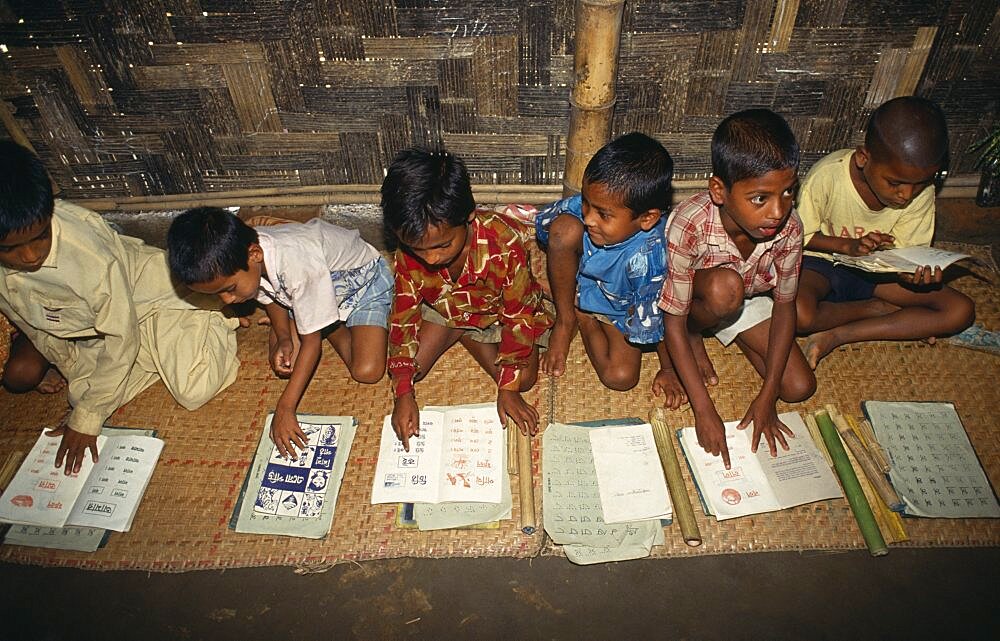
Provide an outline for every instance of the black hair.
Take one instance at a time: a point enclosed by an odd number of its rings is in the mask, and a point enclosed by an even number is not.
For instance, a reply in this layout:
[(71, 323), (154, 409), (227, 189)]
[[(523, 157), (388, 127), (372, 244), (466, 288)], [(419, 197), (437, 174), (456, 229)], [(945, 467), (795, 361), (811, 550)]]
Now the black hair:
[(887, 162), (894, 158), (912, 166), (924, 168), (933, 166), (944, 167), (948, 164), (949, 143), (946, 120), (944, 114), (938, 105), (927, 99), (915, 96), (903, 96), (887, 101), (872, 112), (865, 132), (865, 146), (876, 161)]
[(774, 170), (798, 169), (800, 156), (798, 144), (793, 133), (784, 118), (769, 109), (750, 109), (732, 114), (723, 120), (714, 132), (711, 143), (712, 172), (728, 189), (741, 180), (761, 177)]
[(255, 229), (247, 225), (234, 214), (217, 207), (199, 207), (187, 211), (173, 219), (167, 234), (167, 245), (169, 265), (174, 276), (184, 284), (204, 283), (220, 277), (227, 277), (249, 268), (249, 246), (258, 242), (258, 235)]
[(46, 221), (53, 215), (54, 201), (51, 183), (41, 160), (30, 150), (16, 143), (9, 141), (0, 141), (0, 240), (11, 233), (24, 230), (39, 222)]
[(431, 152), (423, 149), (411, 148), (400, 152), (391, 163), (381, 189), (381, 206), (387, 240), (397, 240), (404, 243), (416, 241), (423, 237), (429, 226), (447, 225), (454, 228), (467, 224), (470, 215), (476, 208), (466, 167), (460, 158), (446, 152)]
[(624, 204), (633, 212), (633, 219), (651, 209), (659, 209), (665, 213), (669, 211), (671, 203), (671, 185), (673, 162), (667, 150), (657, 140), (638, 132), (632, 132), (616, 139), (603, 146), (590, 160), (584, 172), (584, 182), (604, 184), (609, 192), (623, 197)]

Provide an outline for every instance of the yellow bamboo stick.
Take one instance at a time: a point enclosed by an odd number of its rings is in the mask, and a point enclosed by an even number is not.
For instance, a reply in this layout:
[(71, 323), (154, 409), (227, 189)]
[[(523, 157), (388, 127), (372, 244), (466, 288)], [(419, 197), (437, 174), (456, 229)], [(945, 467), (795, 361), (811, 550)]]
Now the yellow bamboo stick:
[(658, 407), (653, 409), (650, 415), (650, 421), (657, 450), (667, 483), (673, 506), (673, 515), (679, 524), (682, 536), (687, 544), (692, 547), (696, 547), (702, 543), (702, 539), (696, 520), (693, 509), (684, 481), (676, 452), (673, 445), (669, 430), (665, 422), (662, 408)]
[(530, 535), (535, 532), (537, 525), (534, 500), (533, 479), (533, 469), (531, 457), (531, 439), (527, 434), (523, 433), (515, 426), (509, 426), (508, 429), (513, 429), (517, 435), (517, 449), (521, 529), (526, 534)]

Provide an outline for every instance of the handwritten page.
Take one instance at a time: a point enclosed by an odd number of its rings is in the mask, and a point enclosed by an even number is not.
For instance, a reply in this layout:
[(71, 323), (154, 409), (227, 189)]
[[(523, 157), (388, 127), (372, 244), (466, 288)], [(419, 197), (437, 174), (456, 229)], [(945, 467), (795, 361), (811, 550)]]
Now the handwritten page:
[(356, 431), (356, 420), (349, 416), (322, 416), (299, 414), (296, 419), (307, 437), (307, 447), (301, 451), (296, 461), (283, 459), (269, 436), (273, 413), (267, 417), (253, 461), (231, 525), (236, 532), (317, 538), (325, 537), (330, 530), (341, 484)]
[(916, 246), (912, 247), (880, 250), (864, 256), (852, 256), (833, 253), (834, 262), (871, 272), (902, 272), (906, 273), (914, 271), (917, 267), (926, 266), (945, 268), (958, 261), (970, 257), (969, 255), (926, 246)]
[(645, 557), (658, 539), (662, 543), (662, 528), (658, 520), (649, 520), (610, 525), (604, 522), (600, 493), (589, 434), (593, 428), (551, 423), (544, 432), (542, 452), (543, 526), (553, 542), (564, 546), (564, 551), (570, 559), (582, 564)]
[(668, 492), (656, 449), (651, 427), (648, 423), (590, 429), (589, 437), (598, 483), (605, 524), (657, 518), (670, 518), (671, 506)]
[(372, 494), (372, 504), (387, 503), (407, 503), (474, 502), (499, 503), (501, 499), (501, 479), (507, 473), (502, 459), (506, 446), (503, 428), (493, 404), (427, 408), (420, 412), (420, 436), (410, 439), (410, 451), (406, 452), (394, 433), (389, 415), (384, 420)]
[(695, 428), (689, 427), (680, 431), (680, 441), (706, 506), (706, 512), (720, 520), (777, 510), (815, 501), (843, 496), (839, 484), (812, 441), (800, 416), (795, 412), (780, 414), (779, 418), (797, 437), (787, 439), (789, 450), (785, 451), (779, 445), (777, 457), (771, 456), (764, 440), (755, 453), (750, 450), (752, 428), (737, 430), (738, 420), (725, 423), (727, 444), (730, 452), (731, 469), (726, 470), (720, 456), (713, 456), (698, 445)]
[(914, 516), (952, 518), (1000, 517), (1000, 506), (955, 408), (951, 403), (868, 401), (862, 404), (878, 440), (890, 456), (890, 480), (905, 504), (905, 513)]

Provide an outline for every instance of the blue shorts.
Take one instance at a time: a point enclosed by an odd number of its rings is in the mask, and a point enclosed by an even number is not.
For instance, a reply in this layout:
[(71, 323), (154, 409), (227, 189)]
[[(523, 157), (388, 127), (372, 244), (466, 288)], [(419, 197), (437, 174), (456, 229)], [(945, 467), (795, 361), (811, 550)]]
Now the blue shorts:
[(351, 327), (362, 325), (369, 326), (376, 326), (388, 329), (388, 320), (391, 309), (394, 291), (394, 279), (385, 257), (381, 257), (372, 263), (362, 268), (370, 279), (365, 287), (352, 292), (340, 300), (350, 300), (354, 307), (346, 319), (346, 326)]
[(841, 265), (836, 265), (831, 261), (813, 256), (805, 255), (802, 260), (802, 270), (810, 270), (818, 273), (828, 280), (831, 289), (823, 300), (831, 302), (845, 302), (872, 299), (874, 295), (874, 291), (877, 285), (895, 280), (894, 275), (873, 274)]

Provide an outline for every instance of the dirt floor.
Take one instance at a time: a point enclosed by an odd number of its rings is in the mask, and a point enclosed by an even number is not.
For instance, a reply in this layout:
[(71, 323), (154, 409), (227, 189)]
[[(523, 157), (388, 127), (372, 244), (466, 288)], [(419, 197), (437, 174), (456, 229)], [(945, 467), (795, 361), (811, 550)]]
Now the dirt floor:
[[(766, 553), (635, 561), (577, 568), (563, 558), (516, 559), (402, 559), (340, 565), (320, 574), (297, 575), (292, 568), (264, 568), (168, 575), (131, 572), (99, 572), (0, 565), (3, 593), (0, 597), (0, 641), (39, 639), (400, 639), (404, 638), (557, 639), (663, 638), (668, 639), (1000, 639), (1000, 615), (995, 578), (1000, 567), (1000, 548), (978, 549), (893, 549), (887, 557), (873, 558), (865, 552)], [(1000, 209), (980, 210), (969, 201), (944, 201), (939, 205), (938, 239), (993, 245), (995, 259), (1000, 245)], [(155, 242), (166, 227), (161, 220), (137, 226), (133, 217), (123, 220), (127, 231)]]

